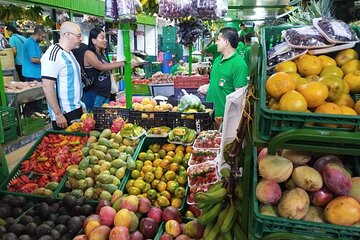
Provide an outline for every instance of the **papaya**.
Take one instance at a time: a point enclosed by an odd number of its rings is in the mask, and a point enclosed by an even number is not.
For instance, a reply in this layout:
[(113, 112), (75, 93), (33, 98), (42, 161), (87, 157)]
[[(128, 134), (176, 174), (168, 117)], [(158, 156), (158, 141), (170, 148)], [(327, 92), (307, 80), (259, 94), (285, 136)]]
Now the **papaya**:
[(94, 194), (94, 189), (91, 187), (87, 189), (84, 193), (84, 197), (87, 199), (92, 199)]
[(89, 156), (89, 163), (92, 164), (97, 164), (99, 160), (97, 156), (93, 155), (94, 156)]
[(119, 151), (116, 149), (109, 149), (108, 152), (112, 157), (117, 158), (120, 156), (120, 151)]
[(75, 172), (74, 177), (78, 180), (85, 179), (86, 178), (86, 174), (84, 170), (79, 170)]
[(109, 192), (111, 194), (117, 190), (118, 188), (119, 187), (114, 184), (103, 184), (102, 187), (103, 187), (105, 191)]
[(94, 147), (94, 149), (100, 151), (104, 153), (106, 153), (108, 149), (105, 145), (98, 145)]
[(97, 150), (94, 150), (94, 155), (100, 160), (104, 159), (105, 155), (105, 153), (101, 151)]
[(89, 168), (90, 160), (90, 156), (85, 157), (83, 160), (82, 159), (79, 163), (79, 169), (83, 170), (87, 168), (88, 166)]
[(83, 156), (85, 157), (89, 155), (89, 152), (90, 148), (88, 147), (83, 147), (81, 151), (82, 151)]
[(133, 159), (131, 155), (128, 155), (127, 158), (127, 169), (129, 169), (131, 171), (135, 169), (136, 167), (136, 163), (134, 159)]
[(70, 194), (76, 197), (77, 198), (79, 198), (83, 196), (84, 192), (83, 190), (79, 189), (76, 189), (72, 190)]
[(109, 139), (111, 137), (111, 133), (112, 133), (110, 129), (104, 129), (100, 135), (99, 138), (105, 138)]
[(53, 191), (55, 191), (59, 184), (58, 182), (48, 182), (50, 183), (46, 184), (45, 188), (48, 189), (49, 189)]
[(111, 145), (108, 139), (104, 138), (99, 138), (98, 143), (100, 145), (107, 146), (105, 147), (110, 148), (111, 146)]
[(125, 167), (127, 163), (124, 161), (120, 159), (115, 159), (115, 160), (111, 162), (111, 166), (115, 168), (118, 168)]
[(94, 131), (90, 131), (89, 136), (93, 136), (97, 138), (99, 138), (101, 134), (99, 131), (93, 130)]

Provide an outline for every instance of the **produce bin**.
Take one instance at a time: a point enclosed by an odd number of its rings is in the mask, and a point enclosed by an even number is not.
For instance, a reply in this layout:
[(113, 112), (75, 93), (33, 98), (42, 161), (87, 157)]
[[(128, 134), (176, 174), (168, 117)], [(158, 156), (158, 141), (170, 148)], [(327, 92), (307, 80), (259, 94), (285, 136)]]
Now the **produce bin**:
[(151, 95), (150, 92), (148, 84), (133, 84), (132, 86), (132, 90), (134, 95), (146, 96), (150, 96)]
[(93, 111), (95, 123), (95, 129), (102, 131), (103, 130), (111, 127), (113, 119), (117, 118), (118, 117), (122, 117), (125, 121), (129, 120), (130, 114), (130, 113), (129, 109), (123, 108), (108, 108), (96, 107), (92, 109), (94, 110)]
[(136, 124), (145, 128), (148, 129), (152, 127), (156, 127), (165, 125), (167, 121), (168, 117), (168, 113), (166, 112), (148, 112), (131, 110), (130, 113), (129, 122)]
[[(79, 136), (83, 137), (87, 135), (84, 133), (67, 132), (63, 131), (45, 131), (38, 139), (34, 144), (27, 152), (6, 178), (5, 180), (1, 182), (0, 187), (0, 194), (8, 193), (7, 189), (8, 189), (9, 186), (11, 181), (15, 179), (24, 173), (26, 173), (26, 176), (30, 179), (32, 179), (36, 177), (40, 177), (46, 174), (42, 174), (31, 171), (27, 172), (22, 172), (21, 169), (22, 163), (30, 158), (35, 152), (37, 148), (41, 143), (44, 137), (46, 137), (52, 134), (72, 136)], [(21, 196), (28, 195), (27, 193), (19, 192), (11, 192), (11, 194)], [(54, 192), (54, 193), (59, 189), (60, 185), (60, 183)], [(63, 180), (63, 178), (59, 180), (59, 183)]]
[(19, 134), (21, 136), (25, 136), (40, 130), (44, 127), (46, 123), (45, 119), (41, 118), (26, 117), (20, 120), (21, 127), (20, 129), (19, 127), (19, 132), (21, 128), (21, 131)]
[[(313, 123), (319, 123), (324, 124), (329, 123), (338, 125), (343, 124), (353, 126), (353, 128), (336, 128), (337, 131), (354, 132), (359, 132), (360, 128), (360, 116), (352, 116), (325, 114), (320, 114), (304, 112), (291, 112), (276, 110), (272, 110), (267, 107), (267, 96), (265, 86), (266, 86), (266, 82), (271, 73), (267, 71), (267, 52), (270, 46), (274, 45), (279, 42), (270, 42), (280, 38), (282, 30), (288, 29), (288, 27), (277, 26), (275, 27), (263, 27), (261, 36), (263, 36), (261, 40), (262, 48), (261, 80), (256, 83), (256, 89), (260, 91), (259, 111), (260, 115), (259, 122), (259, 136), (264, 140), (268, 141), (277, 134), (292, 129), (300, 129), (331, 130), (331, 128), (324, 126), (317, 126)], [(354, 48), (359, 52), (360, 48), (360, 43), (357, 43)], [(360, 36), (360, 28), (353, 28), (359, 36)], [(359, 94), (352, 96), (354, 100), (360, 99)], [(335, 56), (337, 52), (328, 54), (331, 56)]]
[[(351, 227), (337, 225), (326, 223), (321, 223), (299, 220), (277, 217), (262, 215), (259, 211), (259, 203), (256, 197), (256, 188), (259, 178), (257, 163), (257, 147), (253, 148), (252, 179), (250, 200), (249, 227), (249, 233), (251, 233), (258, 239), (272, 233), (284, 233), (297, 234), (303, 236), (309, 236), (320, 239), (322, 238), (331, 239), (348, 239), (354, 240), (360, 238), (360, 229), (356, 227)], [(346, 148), (329, 144), (328, 148), (323, 140), (327, 138), (329, 142), (344, 143), (352, 141), (349, 133), (329, 131), (293, 130), (288, 132), (277, 135), (269, 144), (269, 154), (275, 154), (277, 149), (295, 149), (303, 151), (308, 151), (316, 153), (322, 153), (326, 155), (334, 154), (343, 156), (342, 159), (346, 168), (349, 167), (355, 176), (360, 176), (360, 153), (357, 149), (359, 148), (359, 140)], [(356, 149), (352, 149), (356, 145)]]
[[(139, 153), (147, 151), (150, 145), (157, 143), (161, 146), (164, 144), (168, 144), (167, 137), (150, 138), (146, 137), (145, 136), (144, 140), (137, 153), (136, 157), (136, 159), (134, 154), (134, 160), (137, 160), (138, 156)], [(188, 193), (188, 186), (186, 186), (185, 191), (185, 195), (183, 199), (182, 198), (182, 203), (179, 209), (182, 212), (185, 207), (186, 203), (186, 197)], [(124, 193), (127, 193), (126, 188), (126, 183), (128, 182), (124, 182)], [(127, 179), (127, 181), (131, 179), (130, 174), (131, 174), (131, 170), (130, 173)]]
[(0, 144), (3, 143), (7, 143), (12, 140), (16, 139), (18, 137), (17, 132), (17, 126), (16, 122), (15, 122), (7, 127), (8, 128), (2, 128), (1, 123), (0, 121)]
[(0, 109), (0, 126), (5, 129), (6, 128), (13, 125), (16, 121), (15, 113), (15, 109), (12, 107), (5, 107), (1, 106)]
[(0, 172), (1, 170), (0, 175), (0, 182), (3, 182), (9, 174), (9, 171), (7, 162), (6, 158), (5, 153), (3, 150), (2, 146), (0, 144)]

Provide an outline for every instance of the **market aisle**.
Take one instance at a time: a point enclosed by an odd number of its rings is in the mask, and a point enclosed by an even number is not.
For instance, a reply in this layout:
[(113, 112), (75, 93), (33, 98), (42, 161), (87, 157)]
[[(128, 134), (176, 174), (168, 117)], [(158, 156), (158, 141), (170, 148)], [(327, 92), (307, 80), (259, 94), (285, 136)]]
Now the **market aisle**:
[(21, 162), (21, 160), (28, 150), (32, 147), (35, 142), (36, 141), (29, 143), (21, 147), (15, 151), (11, 152), (10, 153), (6, 155), (6, 159), (8, 164), (9, 170), (9, 172), (17, 165), (20, 160)]

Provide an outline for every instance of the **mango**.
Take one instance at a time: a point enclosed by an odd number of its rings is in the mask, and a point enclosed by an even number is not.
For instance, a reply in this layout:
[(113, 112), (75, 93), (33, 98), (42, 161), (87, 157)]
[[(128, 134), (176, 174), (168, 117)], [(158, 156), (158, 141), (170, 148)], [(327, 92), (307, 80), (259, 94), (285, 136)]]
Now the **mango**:
[(125, 197), (121, 204), (121, 206), (122, 210), (124, 208), (130, 210), (128, 211), (136, 212), (138, 208), (139, 202), (138, 198), (136, 196), (132, 195), (129, 195)]
[(96, 227), (91, 231), (89, 235), (88, 240), (107, 240), (111, 230), (110, 227), (109, 227), (105, 225), (101, 225)]
[(132, 218), (132, 217), (129, 210), (125, 208), (121, 208), (116, 214), (114, 218), (114, 226), (123, 226), (127, 228), (129, 228), (131, 224)]

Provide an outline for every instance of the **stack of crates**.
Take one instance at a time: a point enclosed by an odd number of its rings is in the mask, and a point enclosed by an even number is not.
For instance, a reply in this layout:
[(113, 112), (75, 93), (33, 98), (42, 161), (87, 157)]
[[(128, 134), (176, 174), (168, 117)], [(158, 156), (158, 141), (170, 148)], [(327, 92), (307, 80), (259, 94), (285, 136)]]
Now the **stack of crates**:
[(168, 27), (163, 27), (163, 31), (162, 38), (160, 44), (160, 50), (163, 52), (170, 52), (174, 55), (175, 55), (174, 61), (176, 62), (181, 59), (182, 59), (183, 51), (183, 50), (181, 45), (177, 43), (177, 28), (172, 26), (166, 26)]
[(147, 61), (145, 66), (144, 69), (146, 76), (146, 78), (151, 78), (153, 74), (154, 74), (159, 71), (161, 71), (161, 63), (159, 62), (157, 62), (157, 56), (148, 56), (146, 57), (146, 61)]
[(15, 116), (15, 109), (11, 107), (0, 107), (0, 144), (2, 143), (6, 143), (12, 140), (17, 138), (17, 122)]

